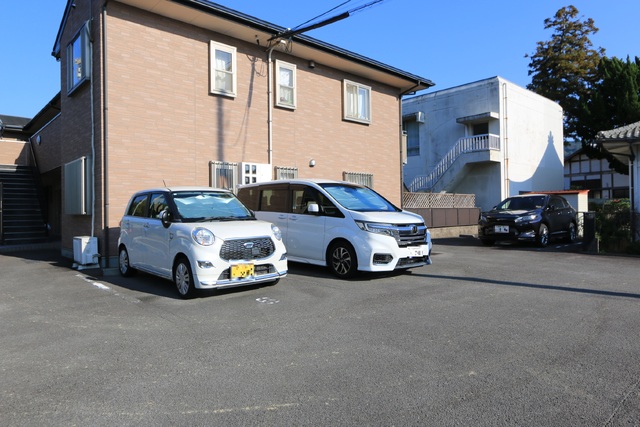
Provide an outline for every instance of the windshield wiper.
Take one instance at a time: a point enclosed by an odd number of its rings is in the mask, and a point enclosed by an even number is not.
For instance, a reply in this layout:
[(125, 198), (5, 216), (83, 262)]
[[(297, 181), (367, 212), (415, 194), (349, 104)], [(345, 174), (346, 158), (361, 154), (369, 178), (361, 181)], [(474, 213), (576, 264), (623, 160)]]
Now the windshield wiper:
[(253, 220), (256, 218), (252, 217), (244, 217), (224, 216), (215, 216), (211, 217), (207, 217), (191, 218), (189, 219), (195, 222), (203, 222), (222, 221), (226, 221), (249, 220)]

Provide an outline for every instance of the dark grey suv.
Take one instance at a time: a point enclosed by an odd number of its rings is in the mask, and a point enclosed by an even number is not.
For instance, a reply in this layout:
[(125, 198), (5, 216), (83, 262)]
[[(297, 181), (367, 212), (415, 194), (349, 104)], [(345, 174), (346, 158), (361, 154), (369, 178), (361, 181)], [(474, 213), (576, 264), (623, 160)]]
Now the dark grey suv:
[(539, 194), (526, 194), (508, 198), (487, 212), (482, 212), (479, 219), (478, 232), (479, 239), (486, 245), (491, 245), (498, 241), (527, 241), (534, 242), (542, 247), (546, 246), (552, 237), (563, 237), (569, 242), (573, 242), (576, 238), (577, 227), (576, 210), (562, 197), (557, 195)]

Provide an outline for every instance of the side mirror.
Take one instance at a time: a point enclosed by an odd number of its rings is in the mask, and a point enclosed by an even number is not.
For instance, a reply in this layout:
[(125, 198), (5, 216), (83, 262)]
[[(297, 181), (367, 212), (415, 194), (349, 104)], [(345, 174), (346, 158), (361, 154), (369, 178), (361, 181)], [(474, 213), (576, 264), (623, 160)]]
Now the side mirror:
[(320, 212), (319, 205), (316, 203), (309, 203), (307, 206), (307, 212), (311, 214), (317, 214)]
[(166, 209), (160, 213), (161, 224), (162, 222), (163, 227), (167, 228), (170, 226), (171, 222), (171, 216), (168, 210)]

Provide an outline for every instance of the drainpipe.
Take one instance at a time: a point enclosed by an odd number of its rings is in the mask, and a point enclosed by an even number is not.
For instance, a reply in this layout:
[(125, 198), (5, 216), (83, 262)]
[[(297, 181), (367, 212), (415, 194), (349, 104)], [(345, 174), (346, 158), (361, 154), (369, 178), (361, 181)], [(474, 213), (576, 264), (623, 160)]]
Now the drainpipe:
[(505, 194), (502, 195), (500, 199), (503, 199), (510, 196), (509, 165), (509, 155), (508, 144), (509, 140), (508, 135), (508, 109), (507, 84), (503, 82), (503, 113), (502, 122), (503, 132), (504, 160), (504, 188)]
[(273, 119), (273, 94), (272, 96), (273, 89), (272, 66), (272, 52), (278, 45), (282, 43), (286, 43), (286, 40), (281, 39), (268, 49), (268, 59), (267, 63), (268, 67), (267, 71), (268, 85), (268, 118), (267, 122), (268, 126), (268, 163), (271, 167), (273, 159), (273, 131), (272, 127)]
[(108, 101), (107, 56), (107, 1), (104, 2), (102, 13), (102, 60), (103, 70), (102, 74), (103, 90), (103, 146), (103, 224), (105, 235), (105, 267), (109, 269), (110, 263), (110, 258), (109, 217), (109, 185), (108, 172), (109, 168), (108, 159)]

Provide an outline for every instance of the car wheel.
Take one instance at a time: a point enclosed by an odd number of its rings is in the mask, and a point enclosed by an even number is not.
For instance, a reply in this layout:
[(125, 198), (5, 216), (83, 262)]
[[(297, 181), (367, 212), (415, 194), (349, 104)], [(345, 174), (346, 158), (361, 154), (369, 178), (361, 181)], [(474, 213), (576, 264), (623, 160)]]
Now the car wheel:
[(329, 252), (329, 260), (328, 265), (333, 274), (340, 278), (344, 279), (352, 277), (357, 273), (357, 260), (355, 252), (352, 246), (346, 242), (337, 242), (332, 245)]
[(538, 231), (537, 242), (538, 246), (542, 247), (546, 247), (548, 245), (549, 241), (549, 230), (546, 224), (540, 224), (540, 226)]
[(572, 222), (569, 227), (567, 234), (567, 238), (566, 238), (569, 243), (573, 243), (576, 239), (577, 235), (576, 230), (576, 225)]
[(178, 292), (183, 299), (189, 299), (195, 296), (195, 289), (193, 281), (193, 276), (189, 261), (186, 257), (181, 257), (176, 262), (173, 274), (176, 287)]
[(136, 270), (130, 266), (130, 264), (128, 252), (124, 246), (122, 246), (119, 251), (119, 258), (118, 256), (120, 274), (124, 277), (128, 277), (133, 275)]

